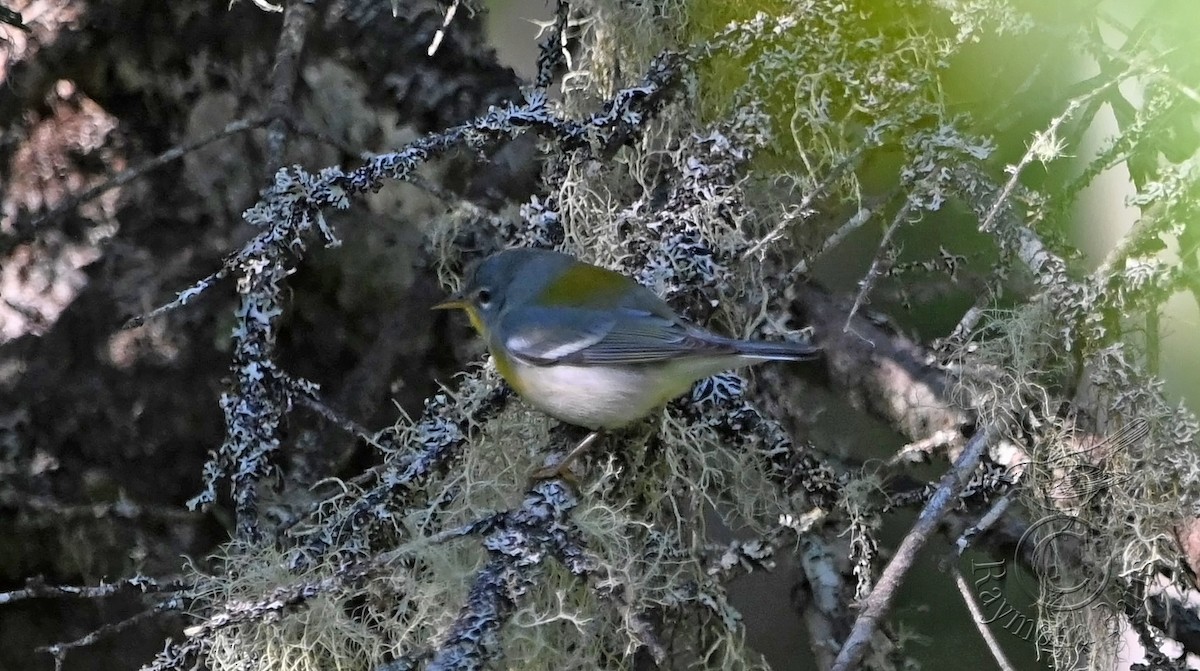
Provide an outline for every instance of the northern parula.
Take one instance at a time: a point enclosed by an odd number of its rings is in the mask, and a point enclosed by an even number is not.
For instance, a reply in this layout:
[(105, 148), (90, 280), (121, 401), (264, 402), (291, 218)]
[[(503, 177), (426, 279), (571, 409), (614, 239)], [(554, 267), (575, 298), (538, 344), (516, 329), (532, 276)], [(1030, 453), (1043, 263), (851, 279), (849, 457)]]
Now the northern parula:
[(582, 262), (571, 256), (553, 251), (517, 248), (499, 252), (482, 261), (460, 291), (438, 305), (434, 309), (464, 309), (476, 331), (483, 337), (499, 372), (528, 403), (558, 420), (596, 430), (619, 428), (638, 420), (688, 390), (695, 381), (725, 370), (769, 360), (805, 360), (818, 356), (819, 347), (805, 343), (729, 339), (684, 321), (656, 294), (623, 274)]

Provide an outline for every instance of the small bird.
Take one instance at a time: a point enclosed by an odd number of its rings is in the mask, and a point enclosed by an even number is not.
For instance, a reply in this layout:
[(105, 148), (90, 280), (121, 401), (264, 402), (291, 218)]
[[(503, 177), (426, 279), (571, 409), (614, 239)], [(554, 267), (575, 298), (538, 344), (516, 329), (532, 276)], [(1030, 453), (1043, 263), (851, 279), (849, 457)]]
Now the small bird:
[(598, 431), (626, 426), (687, 391), (695, 381), (725, 370), (771, 360), (795, 361), (816, 358), (821, 349), (809, 343), (773, 342), (727, 338), (684, 321), (656, 294), (623, 274), (579, 261), (572, 256), (548, 250), (516, 248), (492, 254), (479, 265), (460, 290), (433, 309), (462, 309), (485, 341), (499, 373), (530, 405), (563, 422), (594, 430), (560, 465), (556, 473), (595, 440)]

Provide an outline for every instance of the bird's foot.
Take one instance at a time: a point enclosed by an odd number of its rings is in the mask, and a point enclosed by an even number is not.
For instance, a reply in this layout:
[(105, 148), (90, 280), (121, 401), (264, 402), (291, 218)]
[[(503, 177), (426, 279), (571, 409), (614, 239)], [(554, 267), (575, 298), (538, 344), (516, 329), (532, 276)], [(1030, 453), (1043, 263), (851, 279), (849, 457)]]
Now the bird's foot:
[(529, 477), (530, 486), (542, 480), (555, 479), (562, 479), (574, 488), (578, 489), (578, 478), (570, 468), (574, 461), (588, 451), (601, 435), (600, 431), (592, 431), (557, 464), (545, 466), (534, 470)]

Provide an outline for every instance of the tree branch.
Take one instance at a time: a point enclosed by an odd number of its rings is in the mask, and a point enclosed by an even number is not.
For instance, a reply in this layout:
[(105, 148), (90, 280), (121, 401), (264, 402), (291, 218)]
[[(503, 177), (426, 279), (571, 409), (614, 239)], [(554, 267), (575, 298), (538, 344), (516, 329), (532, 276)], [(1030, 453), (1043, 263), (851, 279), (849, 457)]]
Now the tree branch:
[(904, 577), (915, 561), (917, 554), (936, 529), (938, 523), (958, 501), (958, 496), (970, 475), (978, 465), (990, 441), (989, 430), (985, 428), (977, 432), (970, 440), (952, 468), (942, 477), (936, 493), (924, 509), (882, 573), (875, 587), (865, 601), (855, 622), (832, 667), (832, 671), (851, 671), (858, 666), (880, 621), (887, 613)]

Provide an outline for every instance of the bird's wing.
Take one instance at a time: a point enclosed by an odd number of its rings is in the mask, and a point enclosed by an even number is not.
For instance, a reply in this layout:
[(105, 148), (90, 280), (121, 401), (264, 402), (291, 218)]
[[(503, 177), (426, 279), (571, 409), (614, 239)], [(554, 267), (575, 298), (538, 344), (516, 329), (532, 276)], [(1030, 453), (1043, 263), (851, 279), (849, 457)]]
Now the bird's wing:
[(675, 320), (656, 315), (644, 310), (625, 308), (594, 310), (574, 308), (541, 308), (527, 307), (506, 316), (504, 343), (508, 351), (524, 361), (537, 365), (560, 363), (583, 365), (613, 365), (650, 363), (694, 355), (707, 354), (711, 355), (736, 353), (731, 344), (688, 327)]

